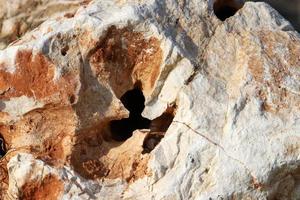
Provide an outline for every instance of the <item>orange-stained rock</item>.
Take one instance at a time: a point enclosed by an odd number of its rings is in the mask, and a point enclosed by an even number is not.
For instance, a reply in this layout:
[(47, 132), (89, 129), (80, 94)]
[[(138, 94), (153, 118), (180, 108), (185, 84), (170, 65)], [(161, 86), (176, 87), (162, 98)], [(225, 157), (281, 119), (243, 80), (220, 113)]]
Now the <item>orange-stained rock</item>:
[(31, 51), (28, 50), (24, 51), (19, 51), (16, 56), (16, 69), (14, 73), (6, 72), (5, 69), (0, 70), (0, 87), (2, 91), (7, 91), (1, 95), (1, 100), (6, 100), (15, 97), (25, 96), (34, 98), (37, 100), (43, 100), (47, 103), (59, 103), (57, 102), (51, 102), (51, 96), (58, 95), (61, 103), (66, 104), (70, 104), (69, 99), (74, 95), (77, 84), (74, 75), (70, 74), (65, 74), (59, 81), (55, 82), (54, 78), (54, 74), (55, 66), (51, 63), (47, 57), (39, 53), (34, 55)]
[(92, 69), (97, 76), (110, 84), (117, 97), (121, 97), (129, 88), (133, 88), (135, 83), (141, 84), (138, 86), (144, 89), (143, 90), (144, 94), (150, 94), (154, 88), (156, 82), (160, 73), (160, 69), (162, 61), (162, 51), (160, 48), (160, 43), (157, 38), (153, 37), (145, 39), (142, 33), (135, 32), (132, 27), (127, 27), (122, 29), (118, 29), (114, 26), (108, 28), (106, 35), (99, 43), (95, 52), (91, 57), (90, 62), (92, 66)]
[(60, 180), (56, 177), (52, 175), (49, 175), (45, 177), (40, 181), (36, 181), (28, 182), (24, 185), (23, 186), (22, 185), (20, 198), (26, 200), (42, 200), (40, 199), (47, 200), (59, 200), (63, 192), (64, 187), (62, 181)]
[(7, 3), (0, 8), (0, 40), (5, 37), (0, 45), (18, 37), (43, 21), (39, 26), (0, 51), (0, 199), (77, 199), (142, 199), (200, 199), (269, 199), (298, 200), (300, 183), (299, 143), (300, 123), (300, 38), (289, 23), (267, 4), (229, 0), (212, 1), (208, 0), (110, 0), (80, 1), (13, 1), (9, 7)]

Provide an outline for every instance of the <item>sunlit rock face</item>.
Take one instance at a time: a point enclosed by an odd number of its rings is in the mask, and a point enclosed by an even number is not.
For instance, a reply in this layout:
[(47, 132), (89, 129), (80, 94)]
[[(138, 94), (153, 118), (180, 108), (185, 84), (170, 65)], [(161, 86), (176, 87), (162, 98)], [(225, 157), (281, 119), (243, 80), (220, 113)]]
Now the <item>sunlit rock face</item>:
[(150, 0), (97, 0), (78, 4), (73, 14), (65, 14), (51, 18), (10, 45), (0, 52), (0, 189), (1, 199), (140, 199), (200, 199), (270, 199), (297, 200), (300, 196), (300, 37), (290, 24), (267, 4), (225, 0)]
[(0, 0), (0, 49), (4, 49), (8, 44), (18, 39), (27, 32), (33, 30), (43, 22), (52, 18), (63, 17), (72, 17), (80, 6), (86, 5), (91, 0), (27, 0)]
[[(274, 8), (282, 15), (288, 20), (289, 20), (294, 27), (299, 33), (300, 31), (300, 0), (262, 0), (265, 2), (269, 4)], [(255, 1), (261, 1), (259, 0), (252, 0)]]

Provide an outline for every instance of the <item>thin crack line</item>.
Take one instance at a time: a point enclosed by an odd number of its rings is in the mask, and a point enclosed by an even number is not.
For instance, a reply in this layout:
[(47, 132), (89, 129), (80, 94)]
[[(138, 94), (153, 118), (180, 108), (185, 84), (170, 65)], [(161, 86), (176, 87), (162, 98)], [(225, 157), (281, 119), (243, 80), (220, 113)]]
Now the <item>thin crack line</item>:
[(171, 122), (174, 123), (172, 122), (177, 123), (178, 123), (183, 125), (187, 127), (195, 133), (199, 135), (205, 139), (212, 144), (220, 148), (225, 154), (225, 155), (234, 160), (244, 167), (246, 169), (253, 179), (254, 183), (255, 181), (256, 183), (257, 179), (255, 175), (254, 176), (251, 170), (241, 161), (227, 153), (224, 148), (225, 147), (223, 147), (219, 144), (203, 134), (202, 134), (196, 130), (191, 127), (191, 126), (184, 122), (176, 121)]
[(184, 125), (197, 134), (201, 136), (209, 142), (216, 146), (217, 146), (223, 150), (224, 151), (225, 151), (223, 147), (219, 144), (203, 134), (202, 134), (194, 129), (189, 125), (186, 123), (178, 121), (174, 121), (171, 123), (177, 123), (182, 124)]

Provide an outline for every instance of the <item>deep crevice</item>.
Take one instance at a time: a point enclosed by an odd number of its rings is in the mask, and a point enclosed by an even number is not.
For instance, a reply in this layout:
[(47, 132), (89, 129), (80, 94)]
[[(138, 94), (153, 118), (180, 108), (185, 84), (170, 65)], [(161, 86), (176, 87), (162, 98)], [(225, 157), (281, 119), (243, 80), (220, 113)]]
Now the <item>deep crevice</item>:
[(5, 141), (2, 135), (0, 133), (0, 158), (4, 157), (6, 153), (6, 148)]
[(243, 5), (242, 1), (238, 0), (215, 0), (213, 7), (215, 15), (222, 21), (224, 21), (228, 18), (234, 15)]
[(150, 130), (150, 131), (145, 138), (143, 142), (143, 150), (142, 154), (149, 153), (157, 146), (165, 135), (165, 134), (172, 122), (174, 118), (176, 107), (176, 105), (174, 105), (167, 108), (167, 109), (162, 115), (155, 119), (151, 121)]
[(141, 90), (137, 88), (134, 89), (127, 92), (121, 97), (121, 101), (125, 107), (130, 113), (128, 118), (123, 119), (119, 120), (114, 120), (110, 122), (110, 126), (111, 136), (113, 140), (120, 141), (124, 141), (131, 137), (133, 132), (134, 131), (138, 129), (149, 129), (151, 121), (150, 120), (143, 117), (142, 117), (141, 113), (143, 112), (145, 105), (144, 106), (145, 99), (143, 94)]
[(61, 54), (62, 56), (66, 56), (69, 49), (69, 46), (67, 45), (61, 49)]
[(126, 140), (131, 137), (134, 131), (140, 129), (149, 129), (149, 131), (145, 137), (143, 143), (143, 154), (151, 152), (160, 142), (171, 124), (173, 120), (176, 107), (175, 105), (168, 107), (164, 113), (160, 116), (153, 120), (142, 117), (141, 113), (143, 112), (145, 105), (144, 106), (145, 98), (139, 86), (132, 90), (126, 92), (120, 99), (124, 106), (130, 113), (129, 118), (125, 118), (120, 120), (115, 120), (111, 121), (109, 125), (110, 129), (110, 135), (111, 139), (121, 142)]
[(150, 132), (145, 138), (143, 142), (143, 149), (142, 154), (149, 153), (158, 145), (164, 136), (165, 132)]

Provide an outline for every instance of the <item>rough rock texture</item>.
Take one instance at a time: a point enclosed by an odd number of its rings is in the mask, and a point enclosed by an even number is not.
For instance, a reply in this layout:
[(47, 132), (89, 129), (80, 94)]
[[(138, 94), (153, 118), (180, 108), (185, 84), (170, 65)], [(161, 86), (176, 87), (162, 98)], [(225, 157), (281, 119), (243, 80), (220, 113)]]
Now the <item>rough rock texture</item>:
[(4, 48), (11, 42), (19, 38), (27, 32), (35, 28), (39, 25), (46, 20), (50, 18), (58, 18), (64, 16), (68, 17), (72, 17), (75, 13), (79, 6), (87, 4), (90, 0), (0, 0), (0, 49)]
[[(295, 29), (299, 32), (300, 32), (300, 0), (265, 0), (263, 1), (269, 4), (278, 11), (288, 20), (292, 23)], [(253, 0), (256, 1), (261, 1), (259, 0)]]
[(248, 2), (244, 4), (227, 0), (150, 0), (98, 0), (80, 8), (74, 15), (51, 19), (0, 52), (0, 132), (5, 141), (6, 154), (0, 161), (0, 199), (200, 199), (253, 199), (300, 200), (300, 36), (285, 19), (267, 4)]

